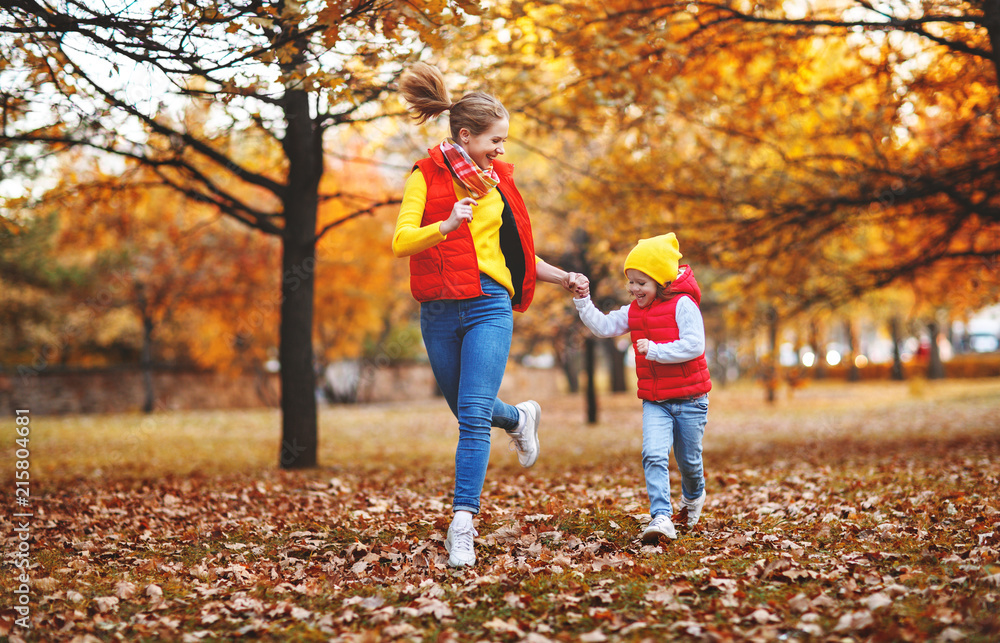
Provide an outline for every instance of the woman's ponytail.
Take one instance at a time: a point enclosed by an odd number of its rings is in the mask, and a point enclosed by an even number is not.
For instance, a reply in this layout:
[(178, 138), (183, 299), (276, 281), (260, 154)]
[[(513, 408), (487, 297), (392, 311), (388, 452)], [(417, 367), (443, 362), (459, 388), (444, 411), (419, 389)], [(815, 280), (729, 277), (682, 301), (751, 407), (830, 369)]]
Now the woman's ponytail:
[(500, 101), (493, 96), (480, 92), (470, 92), (453, 104), (450, 100), (444, 78), (439, 69), (429, 64), (418, 62), (404, 71), (399, 80), (399, 89), (408, 105), (411, 113), (418, 123), (422, 123), (444, 112), (449, 111), (449, 128), (453, 140), (458, 142), (461, 129), (466, 128), (474, 135), (479, 135), (499, 119), (509, 119), (509, 114)]
[(452, 106), (443, 76), (437, 68), (426, 63), (418, 62), (407, 69), (400, 78), (399, 87), (404, 99), (409, 104), (409, 109), (418, 123), (422, 123), (450, 109)]

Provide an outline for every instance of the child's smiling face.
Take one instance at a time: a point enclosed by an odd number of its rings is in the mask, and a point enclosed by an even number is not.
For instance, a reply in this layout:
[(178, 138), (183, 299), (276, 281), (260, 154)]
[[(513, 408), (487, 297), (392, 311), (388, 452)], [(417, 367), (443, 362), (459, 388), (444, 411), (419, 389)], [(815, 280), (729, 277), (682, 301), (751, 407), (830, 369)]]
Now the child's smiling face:
[(656, 298), (658, 290), (659, 284), (645, 273), (635, 269), (629, 269), (625, 271), (627, 279), (627, 290), (635, 299), (639, 307), (642, 308), (649, 306)]

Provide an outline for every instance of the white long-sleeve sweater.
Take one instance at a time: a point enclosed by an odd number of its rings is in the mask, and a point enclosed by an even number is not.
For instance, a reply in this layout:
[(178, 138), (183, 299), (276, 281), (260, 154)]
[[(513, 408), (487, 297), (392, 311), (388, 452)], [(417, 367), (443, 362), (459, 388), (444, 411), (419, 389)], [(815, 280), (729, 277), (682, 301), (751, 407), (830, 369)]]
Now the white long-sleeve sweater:
[[(698, 307), (690, 297), (682, 295), (676, 306), (675, 313), (680, 339), (666, 343), (658, 343), (650, 342), (648, 351), (645, 356), (647, 360), (670, 364), (687, 362), (700, 356), (705, 352), (705, 335), (703, 318)], [(628, 314), (629, 304), (605, 314), (596, 307), (589, 297), (574, 299), (574, 303), (584, 324), (598, 337), (615, 337), (628, 333)]]

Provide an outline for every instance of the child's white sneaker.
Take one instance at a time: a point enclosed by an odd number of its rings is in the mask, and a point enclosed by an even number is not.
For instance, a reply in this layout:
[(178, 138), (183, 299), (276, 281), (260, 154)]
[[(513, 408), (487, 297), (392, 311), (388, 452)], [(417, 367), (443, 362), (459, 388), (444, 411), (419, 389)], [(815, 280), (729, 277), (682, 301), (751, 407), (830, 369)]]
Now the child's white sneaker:
[(454, 567), (473, 566), (476, 561), (474, 546), (474, 538), (478, 535), (471, 521), (453, 520), (447, 532), (445, 543), (446, 550), (449, 554), (449, 566)]
[(673, 523), (668, 515), (662, 514), (653, 518), (642, 534), (641, 538), (642, 544), (654, 545), (658, 543), (661, 538), (676, 539), (677, 534)]
[(682, 507), (687, 509), (686, 524), (689, 527), (693, 527), (698, 523), (707, 495), (707, 491), (703, 491), (700, 497), (694, 500), (688, 500), (682, 496)]
[(519, 462), (522, 467), (529, 468), (536, 462), (539, 452), (538, 427), (540, 423), (540, 407), (537, 402), (531, 400), (514, 405), (522, 415), (522, 420), (516, 429), (508, 430), (508, 434), (512, 439), (512, 445), (517, 453)]

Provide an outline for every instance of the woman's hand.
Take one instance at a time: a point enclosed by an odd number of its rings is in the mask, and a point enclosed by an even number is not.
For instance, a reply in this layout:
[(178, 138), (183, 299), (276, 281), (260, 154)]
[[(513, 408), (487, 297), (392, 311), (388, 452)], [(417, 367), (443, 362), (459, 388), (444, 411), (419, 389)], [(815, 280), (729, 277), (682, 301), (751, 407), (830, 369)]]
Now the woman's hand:
[(581, 273), (569, 272), (563, 282), (564, 288), (573, 294), (575, 298), (583, 298), (589, 296), (590, 292), (589, 285), (589, 279)]
[(536, 274), (539, 281), (560, 285), (565, 289), (576, 297), (581, 298), (589, 295), (589, 279), (584, 275), (580, 273), (570, 272), (565, 271), (548, 263), (543, 260), (539, 259), (536, 264)]
[(646, 355), (649, 349), (649, 340), (645, 338), (637, 339), (636, 346), (636, 350), (639, 354)]
[(439, 229), (442, 235), (446, 235), (458, 229), (463, 222), (468, 223), (473, 219), (472, 206), (478, 205), (477, 201), (470, 197), (465, 197), (456, 203), (453, 207), (450, 216), (440, 224)]

